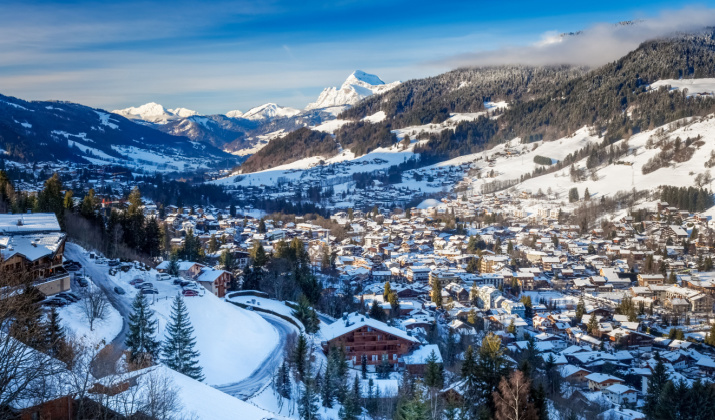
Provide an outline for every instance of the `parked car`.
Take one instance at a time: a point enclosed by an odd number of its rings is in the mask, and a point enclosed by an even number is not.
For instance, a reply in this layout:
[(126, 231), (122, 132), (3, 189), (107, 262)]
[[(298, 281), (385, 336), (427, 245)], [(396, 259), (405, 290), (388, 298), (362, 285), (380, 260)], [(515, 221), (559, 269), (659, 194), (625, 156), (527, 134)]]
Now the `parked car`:
[(185, 289), (187, 290), (183, 290), (182, 295), (188, 297), (193, 296), (197, 296), (199, 295), (198, 291), (189, 289)]
[(184, 280), (180, 279), (182, 278), (175, 277), (172, 282), (175, 285), (181, 285)]
[(108, 266), (114, 267), (119, 265), (121, 263), (117, 260), (109, 260), (108, 262)]
[(55, 296), (44, 300), (42, 303), (45, 305), (49, 306), (53, 306), (62, 307), (68, 305), (70, 302), (64, 299)]
[(86, 287), (89, 285), (89, 281), (85, 278), (83, 277), (81, 277), (77, 279), (77, 281), (80, 287)]
[(77, 296), (71, 293), (67, 292), (62, 292), (56, 295), (70, 302), (76, 302), (80, 300), (81, 299)]
[(158, 290), (151, 288), (143, 288), (141, 291), (142, 294), (157, 294), (159, 293)]
[(129, 285), (135, 286), (144, 283), (144, 280), (140, 278), (135, 278), (129, 282), (131, 284)]
[(117, 285), (114, 289), (115, 293), (119, 295), (124, 295), (126, 293), (124, 289), (118, 286)]
[(156, 280), (161, 281), (167, 280), (171, 279), (171, 275), (170, 275), (167, 273), (159, 273), (157, 274), (156, 275)]
[(148, 282), (146, 283), (144, 283), (140, 284), (140, 288), (144, 289), (145, 288), (154, 288), (154, 285), (152, 283)]

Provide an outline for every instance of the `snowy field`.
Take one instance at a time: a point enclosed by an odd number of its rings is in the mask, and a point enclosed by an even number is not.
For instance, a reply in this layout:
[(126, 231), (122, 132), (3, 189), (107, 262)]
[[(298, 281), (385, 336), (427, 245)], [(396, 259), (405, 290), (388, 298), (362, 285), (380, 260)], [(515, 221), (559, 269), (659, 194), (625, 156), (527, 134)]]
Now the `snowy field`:
[(253, 296), (236, 296), (225, 300), (235, 302), (271, 311), (278, 314), (291, 318), (300, 325), (302, 324), (292, 315), (293, 309), (286, 305), (281, 301)]
[[(220, 385), (239, 381), (250, 375), (265, 359), (267, 355), (278, 343), (278, 332), (259, 315), (227, 303), (201, 287), (202, 296), (184, 298), (194, 330), (198, 349), (201, 354), (199, 360), (206, 378), (205, 382), (211, 385)], [(135, 278), (142, 278), (153, 283), (159, 292), (159, 295), (146, 295), (159, 323), (158, 338), (164, 339), (166, 326), (170, 321), (172, 300), (182, 289), (168, 281), (155, 281), (156, 272), (133, 269), (126, 273), (119, 273), (113, 280), (127, 291), (127, 299), (132, 300), (137, 292), (128, 282)]]
[(61, 323), (67, 334), (81, 340), (87, 344), (93, 345), (103, 342), (106, 344), (110, 343), (120, 332), (122, 328), (123, 322), (121, 315), (112, 305), (108, 304), (105, 318), (94, 322), (93, 330), (90, 330), (89, 322), (83, 312), (81, 301), (56, 309), (61, 319)]
[(657, 81), (650, 85), (650, 89), (657, 89), (663, 86), (671, 86), (671, 90), (677, 90), (688, 89), (688, 93), (692, 95), (695, 94), (705, 93), (711, 95), (715, 92), (715, 78), (702, 78), (698, 79), (666, 79)]

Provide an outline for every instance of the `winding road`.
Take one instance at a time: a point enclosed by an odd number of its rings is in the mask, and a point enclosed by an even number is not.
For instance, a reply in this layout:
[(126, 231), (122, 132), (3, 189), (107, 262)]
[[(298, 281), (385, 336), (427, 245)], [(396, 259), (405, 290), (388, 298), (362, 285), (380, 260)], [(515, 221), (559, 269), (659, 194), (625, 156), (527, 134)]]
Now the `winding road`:
[(238, 382), (214, 387), (217, 389), (242, 400), (246, 400), (256, 395), (270, 383), (275, 372), (282, 362), (285, 348), (288, 342), (288, 336), (298, 333), (296, 327), (280, 318), (266, 313), (255, 312), (260, 315), (278, 331), (279, 337), (279, 342), (259, 367), (246, 378)]
[[(114, 292), (115, 284), (109, 279), (106, 266), (98, 266), (76, 245), (68, 242), (65, 251), (65, 257), (78, 262), (82, 265), (83, 269), (78, 274), (82, 272), (90, 277), (95, 285), (99, 287), (106, 295), (111, 305), (119, 312), (122, 317), (123, 321), (122, 329), (118, 335), (100, 351), (99, 357), (95, 359), (92, 365), (92, 374), (97, 378), (101, 378), (115, 372), (116, 363), (122, 355), (125, 349), (126, 335), (128, 331), (128, 319), (131, 312), (131, 302), (126, 297), (118, 295)], [(76, 286), (73, 281), (73, 289)]]

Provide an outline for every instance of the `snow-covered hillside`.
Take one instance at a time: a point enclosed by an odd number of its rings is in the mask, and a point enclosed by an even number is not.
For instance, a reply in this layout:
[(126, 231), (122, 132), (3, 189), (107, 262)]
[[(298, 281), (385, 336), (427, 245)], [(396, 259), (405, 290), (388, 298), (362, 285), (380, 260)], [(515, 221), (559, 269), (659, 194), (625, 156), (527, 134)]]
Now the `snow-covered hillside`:
[(345, 81), (340, 88), (330, 87), (323, 90), (316, 101), (307, 105), (306, 110), (336, 107), (342, 107), (354, 105), (363, 99), (371, 95), (383, 93), (399, 85), (400, 81), (385, 84), (378, 76), (366, 73), (360, 70), (356, 70)]

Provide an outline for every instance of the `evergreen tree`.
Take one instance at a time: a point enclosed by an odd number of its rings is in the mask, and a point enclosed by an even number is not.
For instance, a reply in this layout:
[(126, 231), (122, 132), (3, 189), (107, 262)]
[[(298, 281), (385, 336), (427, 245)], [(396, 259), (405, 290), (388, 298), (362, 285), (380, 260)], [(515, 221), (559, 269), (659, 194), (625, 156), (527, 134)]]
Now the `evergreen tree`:
[(437, 361), (437, 357), (434, 349), (430, 354), (426, 360), (426, 365), (424, 377), (424, 382), (426, 386), (433, 388), (441, 389), (443, 386), (443, 376), (442, 369), (441, 365)]
[(219, 244), (215, 234), (212, 234), (209, 240), (208, 245), (208, 252), (212, 254), (216, 253), (217, 252), (219, 248)]
[(151, 217), (146, 221), (146, 225), (144, 231), (144, 241), (142, 251), (149, 256), (153, 258), (160, 255), (161, 241), (161, 231), (158, 223), (156, 217)]
[(54, 357), (58, 357), (62, 351), (65, 344), (66, 344), (65, 333), (64, 329), (61, 324), (61, 319), (57, 310), (53, 305), (49, 313), (45, 328), (46, 336), (46, 340), (45, 347), (50, 355)]
[(296, 369), (296, 372), (299, 380), (303, 380), (305, 376), (306, 372), (306, 367), (309, 362), (308, 357), (308, 344), (305, 335), (301, 334), (298, 338), (296, 345), (293, 351), (293, 363)]
[(298, 306), (292, 311), (292, 315), (300, 321), (304, 326), (306, 332), (310, 334), (316, 333), (319, 329), (319, 320), (317, 314), (310, 304), (310, 303), (304, 295), (301, 295), (298, 301)]
[(391, 285), (389, 281), (386, 281), (384, 285), (383, 298), (386, 303), (387, 301), (391, 291)]
[(284, 359), (277, 372), (274, 380), (277, 393), (283, 398), (287, 399), (291, 399), (291, 388), (290, 371), (288, 365)]
[(361, 357), (361, 369), (362, 379), (367, 379), (368, 368), (367, 363), (367, 357), (364, 353)]
[(577, 321), (580, 321), (585, 313), (586, 308), (585, 307), (584, 298), (583, 300), (583, 295), (581, 295), (577, 304), (576, 310), (575, 317)]
[(385, 314), (384, 312), (378, 303), (377, 300), (373, 300), (370, 310), (368, 314), (370, 317), (379, 321), (384, 321), (385, 319)]
[(596, 317), (595, 312), (593, 312), (590, 317), (587, 326), (587, 330), (588, 334), (593, 334), (598, 331), (599, 325), (598, 321)]
[(129, 329), (126, 339), (126, 345), (130, 353), (129, 358), (132, 363), (143, 365), (147, 365), (153, 362), (158, 354), (160, 343), (155, 339), (155, 335), (157, 327), (157, 322), (153, 317), (153, 312), (149, 307), (148, 301), (143, 293), (137, 293), (132, 306), (132, 312), (129, 317)]
[(179, 276), (180, 267), (178, 261), (178, 256), (176, 253), (172, 253), (170, 259), (167, 271), (171, 276)]
[(440, 281), (438, 279), (434, 279), (432, 282), (432, 287), (431, 294), (432, 302), (434, 302), (438, 308), (442, 306), (442, 290)]
[(661, 396), (665, 387), (669, 380), (665, 367), (658, 353), (656, 353), (655, 357), (657, 361), (656, 365), (653, 370), (653, 373), (649, 379), (647, 392), (645, 398), (645, 403), (643, 411), (647, 419), (657, 419), (657, 412)]
[(267, 255), (263, 246), (258, 240), (254, 245), (250, 253), (251, 259), (252, 257), (254, 267), (258, 267), (261, 268), (265, 266), (268, 260)]
[(171, 320), (167, 327), (165, 343), (162, 348), (162, 360), (169, 368), (200, 381), (203, 380), (202, 369), (198, 363), (199, 352), (195, 348), (196, 343), (193, 334), (194, 331), (189, 319), (188, 311), (181, 295), (177, 294), (172, 305), (171, 314)]

